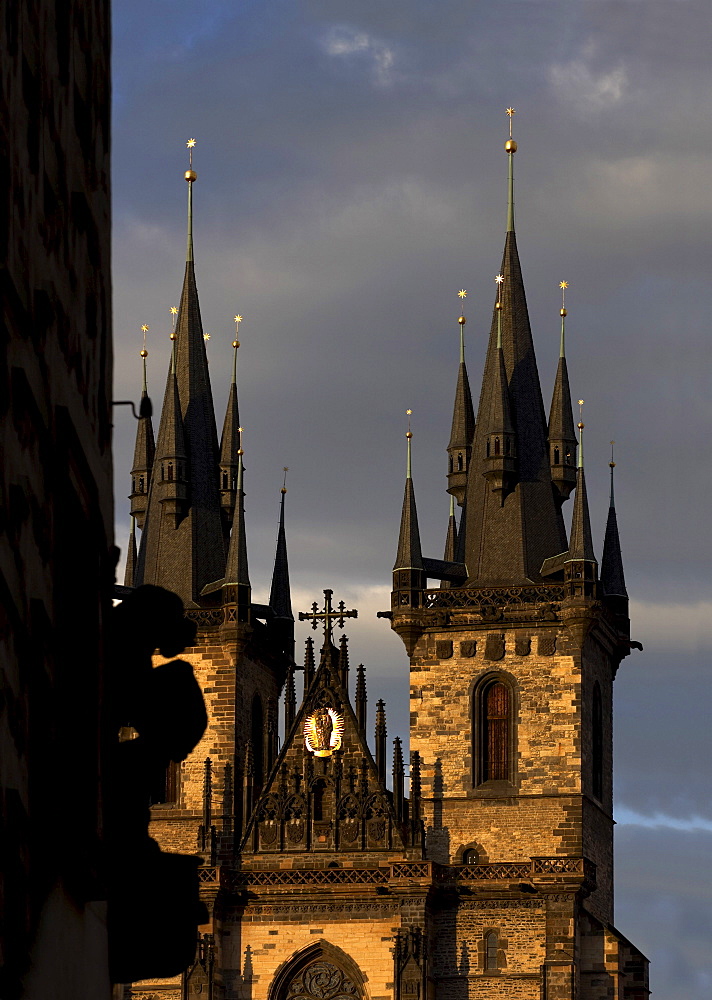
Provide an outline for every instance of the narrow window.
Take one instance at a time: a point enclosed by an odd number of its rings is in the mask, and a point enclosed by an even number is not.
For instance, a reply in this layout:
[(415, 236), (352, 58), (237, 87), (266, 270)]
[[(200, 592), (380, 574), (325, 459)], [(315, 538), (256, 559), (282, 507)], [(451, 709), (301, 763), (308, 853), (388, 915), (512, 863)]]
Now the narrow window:
[(506, 438), (505, 443), (505, 453), (506, 455), (510, 455), (511, 446), (511, 442), (510, 438)]
[(499, 455), (500, 453), (500, 439), (499, 437), (495, 437), (494, 446), (494, 451), (495, 455)]
[(570, 449), (567, 449), (565, 458), (566, 460), (565, 464), (570, 466), (571, 462), (571, 453)]
[(556, 465), (560, 464), (560, 451), (558, 447), (554, 447), (554, 463), (552, 463)]
[(490, 931), (485, 936), (484, 948), (485, 970), (490, 971), (498, 969), (497, 957), (498, 947), (498, 934), (494, 931)]
[(596, 682), (593, 689), (592, 710), (592, 790), (595, 798), (602, 801), (603, 785), (603, 716), (600, 684)]
[(142, 475), (139, 479), (139, 491), (140, 493), (144, 493), (144, 478)]
[(165, 473), (164, 467), (162, 463), (161, 468), (161, 481), (164, 481)]
[(458, 471), (462, 471), (463, 467), (463, 458), (462, 453), (458, 453), (457, 463), (457, 467)]
[(504, 683), (498, 681), (489, 685), (483, 693), (483, 746), (483, 780), (507, 780), (509, 776), (509, 692)]
[(222, 487), (223, 491), (228, 489), (228, 474), (227, 472), (223, 472), (222, 477)]
[(316, 821), (321, 821), (324, 817), (324, 795), (326, 786), (324, 780), (318, 780), (313, 787), (313, 819)]
[(488, 438), (486, 445), (486, 453), (487, 457), (490, 457), (490, 442)]
[(173, 464), (169, 462), (168, 465), (168, 481), (172, 481), (173, 479)]
[(169, 761), (168, 766), (155, 773), (151, 783), (149, 797), (151, 805), (177, 803), (179, 787), (180, 765), (173, 761)]
[(449, 472), (452, 473), (453, 471), (453, 458), (451, 454), (449, 457)]

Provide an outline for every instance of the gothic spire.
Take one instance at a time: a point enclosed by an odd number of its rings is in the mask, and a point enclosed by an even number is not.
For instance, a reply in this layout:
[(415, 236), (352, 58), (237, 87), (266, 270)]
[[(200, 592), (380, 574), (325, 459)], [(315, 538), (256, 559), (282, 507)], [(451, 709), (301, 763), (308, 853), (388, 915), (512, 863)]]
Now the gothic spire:
[(293, 620), (285, 528), (285, 496), (287, 492), (286, 483), (286, 473), (288, 469), (284, 468), (285, 477), (281, 492), (279, 523), (276, 552), (270, 592), (269, 603), (276, 617)]
[[(238, 458), (240, 420), (236, 379), (237, 367), (237, 353), (240, 345), (237, 336), (233, 343), (233, 356), (232, 377), (228, 393), (228, 400), (222, 432), (220, 448), (220, 494), (224, 533), (227, 539), (234, 514)], [(235, 320), (237, 329), (242, 317), (236, 315)]]
[[(412, 434), (409, 420), (407, 436), (407, 470), (403, 504), (397, 555), (393, 571), (407, 569), (422, 570), (423, 565), (414, 490), (412, 478), (411, 449)], [(409, 419), (412, 411), (408, 410)]]
[(576, 482), (576, 440), (565, 352), (565, 319), (567, 315), (564, 297), (568, 282), (562, 281), (559, 286), (562, 291), (560, 353), (554, 386), (548, 427), (549, 447), (549, 457), (552, 479), (557, 491), (558, 502), (562, 504), (569, 496)]
[[(445, 562), (453, 563), (457, 561), (456, 557), (457, 551), (457, 525), (455, 513), (455, 499), (452, 494), (450, 497), (450, 510), (443, 558)], [(449, 589), (452, 585), (450, 581), (443, 580), (441, 584), (441, 589)]]
[(614, 473), (615, 463), (611, 452), (610, 471), (610, 495), (608, 515), (605, 533), (600, 576), (603, 593), (606, 597), (628, 598), (625, 582), (614, 498)]
[[(583, 434), (584, 424), (581, 418), (578, 424), (580, 434), (575, 498), (572, 519), (571, 535), (568, 553), (564, 563), (564, 572), (570, 596), (593, 596), (597, 572), (597, 563), (594, 554), (585, 479), (583, 453)], [(579, 400), (579, 405), (583, 406), (583, 400)]]
[[(235, 514), (231, 533), (224, 578), (224, 588), (234, 588), (234, 600), (237, 607), (236, 618), (237, 623), (248, 623), (251, 594), (248, 566), (245, 521), (243, 478), (244, 471), (242, 455), (243, 451), (241, 446), (238, 450), (238, 465)], [(230, 595), (226, 594), (226, 599), (230, 601)]]
[(143, 348), (141, 352), (143, 375), (142, 390), (133, 461), (131, 472), (132, 488), (130, 496), (132, 516), (137, 520), (139, 528), (143, 528), (147, 505), (155, 452), (155, 444), (150, 401), (147, 388), (147, 363), (146, 334), (149, 328), (145, 323), (141, 328), (144, 339)]
[[(539, 580), (542, 561), (566, 548), (566, 536), (562, 517), (553, 494), (547, 447), (547, 428), (514, 229), (513, 159), (518, 144), (510, 137), (505, 146), (509, 162), (507, 228), (501, 271), (500, 311), (495, 303), (474, 436), (467, 487), (466, 563), (471, 583), (477, 585), (488, 583), (513, 584)], [(513, 471), (505, 469), (504, 490), (500, 492), (497, 476), (494, 485), (484, 477), (496, 462), (487, 453), (487, 443), (494, 450), (487, 421), (491, 413), (504, 408), (503, 381), (506, 377), (516, 466)]]
[[(458, 320), (460, 331), (460, 356), (450, 440), (447, 449), (449, 457), (448, 474), (448, 492), (456, 497), (458, 504), (462, 505), (464, 500), (475, 422), (470, 388), (464, 353), (464, 329), (466, 321), (464, 309)], [(462, 288), (458, 294), (463, 301), (468, 292)]]
[[(163, 437), (179, 430), (184, 436), (187, 460), (185, 470), (186, 476), (180, 510), (166, 518), (156, 488), (151, 490), (139, 557), (140, 582), (162, 585), (177, 592), (188, 606), (196, 605), (205, 586), (223, 576), (225, 564), (225, 546), (221, 521), (218, 473), (219, 454), (211, 387), (195, 277), (193, 253), (193, 184), (198, 176), (192, 168), (193, 139), (188, 141), (191, 156), (190, 169), (184, 174), (188, 185), (188, 217), (186, 262), (182, 293), (175, 331), (174, 352), (168, 377), (162, 418), (158, 436), (157, 453)], [(159, 467), (157, 454), (152, 486), (156, 484)], [(174, 428), (163, 428), (164, 418), (173, 422)]]
[(124, 586), (129, 587), (134, 587), (135, 570), (137, 557), (137, 551), (135, 531), (136, 518), (133, 514), (131, 517), (131, 528), (128, 543), (124, 582)]

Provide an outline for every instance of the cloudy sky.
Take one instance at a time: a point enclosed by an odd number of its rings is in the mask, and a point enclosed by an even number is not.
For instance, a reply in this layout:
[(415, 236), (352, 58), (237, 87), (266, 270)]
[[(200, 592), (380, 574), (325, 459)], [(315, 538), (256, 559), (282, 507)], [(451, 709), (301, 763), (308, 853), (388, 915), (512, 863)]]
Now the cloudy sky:
[[(407, 727), (407, 663), (401, 642), (374, 613), (387, 607), (403, 487), (405, 409), (413, 408), (414, 472), (424, 550), (441, 556), (448, 509), (444, 475), (458, 352), (458, 289), (467, 288), (467, 360), (476, 396), (505, 231), (507, 105), (515, 106), (517, 232), (542, 384), (548, 406), (558, 350), (559, 280), (569, 280), (567, 336), (572, 393), (586, 400), (588, 496), (600, 554), (606, 510), (609, 440), (616, 439), (617, 502), (635, 637), (646, 647), (623, 662), (616, 682), (617, 926), (651, 958), (653, 995), (675, 1000), (706, 1000), (712, 992), (710, 652), (712, 648), (710, 316), (711, 312), (712, 9), (708, 0), (498, 0), (300, 0), (123, 1), (114, 3), (114, 271), (116, 399), (139, 395), (140, 325), (149, 324), (149, 381), (158, 408), (169, 355), (169, 307), (178, 303), (184, 261), (186, 138), (196, 136), (195, 237), (196, 271), (220, 425), (226, 398), (235, 312), (243, 314), (238, 378), (245, 447), (250, 569), (257, 600), (266, 595), (273, 556), (282, 466), (288, 466), (288, 540), (296, 610), (307, 608), (326, 586), (361, 612), (349, 629), (353, 658), (367, 663), (371, 697), (387, 697), (391, 736)], [(116, 415), (117, 539), (125, 546), (134, 422), (124, 409)]]

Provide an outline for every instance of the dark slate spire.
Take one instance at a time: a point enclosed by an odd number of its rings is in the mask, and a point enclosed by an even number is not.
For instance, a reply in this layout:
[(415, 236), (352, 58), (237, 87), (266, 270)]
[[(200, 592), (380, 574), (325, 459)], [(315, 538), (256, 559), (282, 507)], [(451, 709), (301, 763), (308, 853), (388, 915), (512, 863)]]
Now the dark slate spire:
[(277, 638), (289, 660), (293, 661), (295, 649), (294, 632), (294, 618), (292, 610), (284, 515), (285, 496), (287, 492), (286, 485), (286, 468), (284, 468), (285, 479), (281, 492), (279, 524), (275, 559), (269, 601), (269, 605), (275, 615), (268, 626), (278, 633)]
[[(189, 478), (188, 457), (179, 397), (175, 364), (176, 352), (173, 340), (172, 357), (159, 428), (147, 517), (151, 517), (151, 525), (147, 522), (143, 540), (150, 538), (154, 512), (158, 514), (162, 527), (174, 532), (184, 519), (188, 505), (188, 482)], [(146, 578), (144, 569), (143, 583), (151, 582)]]
[(516, 467), (516, 441), (512, 419), (507, 376), (502, 345), (502, 313), (501, 290), (504, 279), (503, 275), (497, 275), (498, 299), (496, 303), (497, 337), (497, 352), (488, 409), (483, 413), (484, 431), (486, 435), (485, 450), (487, 463), (483, 474), (493, 491), (502, 493), (502, 500), (514, 487)]
[[(498, 312), (495, 307), (490, 334), (468, 476), (465, 560), (471, 585), (496, 584), (509, 585), (539, 580), (542, 561), (566, 549), (566, 536), (561, 512), (554, 499), (548, 455), (546, 422), (514, 229), (513, 164), (516, 143), (511, 138), (505, 145), (509, 161), (509, 187), (507, 231), (501, 270), (502, 279), (501, 354), (498, 348)], [(511, 476), (509, 495), (493, 490), (485, 475), (492, 463), (487, 454), (489, 431), (486, 425), (488, 415), (503, 405), (502, 392), (502, 360), (504, 365), (516, 452), (516, 470)]]
[(615, 463), (611, 455), (610, 468), (610, 496), (608, 516), (606, 526), (600, 576), (603, 595), (608, 598), (621, 598), (625, 600), (627, 607), (627, 595), (614, 498), (614, 473)]
[(232, 379), (230, 385), (220, 447), (220, 493), (224, 532), (227, 539), (235, 509), (240, 423), (236, 380), (238, 340), (236, 338), (233, 342), (233, 358)]
[[(450, 496), (450, 508), (444, 553), (444, 561), (452, 563), (456, 562), (457, 546), (457, 525), (454, 507), (455, 499), (453, 495)], [(450, 581), (443, 580), (441, 584), (441, 589), (449, 589), (452, 585)]]
[[(470, 387), (464, 355), (464, 328), (466, 320), (463, 312), (458, 321), (460, 328), (460, 358), (450, 440), (447, 449), (449, 457), (448, 474), (448, 490), (461, 506), (464, 500), (475, 422)], [(463, 300), (467, 293), (463, 288), (459, 294)]]
[(561, 282), (562, 296), (560, 354), (552, 398), (548, 429), (549, 443), (549, 458), (553, 483), (556, 488), (558, 501), (561, 505), (569, 496), (576, 482), (576, 440), (565, 352), (565, 318), (567, 314), (563, 298), (568, 282)]
[(144, 346), (141, 352), (143, 375), (142, 391), (133, 462), (131, 471), (132, 489), (130, 496), (131, 504), (131, 513), (138, 523), (139, 529), (143, 527), (148, 501), (148, 497), (155, 454), (155, 445), (150, 402), (148, 395), (146, 361), (148, 354), (145, 344), (145, 336), (148, 326), (142, 327), (144, 335)]
[(236, 603), (236, 622), (247, 623), (249, 618), (251, 591), (248, 568), (244, 504), (242, 447), (238, 451), (238, 468), (235, 512), (229, 546), (224, 581), (224, 598), (226, 603)]
[[(186, 450), (189, 475), (179, 516), (166, 517), (155, 487), (159, 467), (157, 453), (139, 559), (140, 582), (162, 585), (178, 593), (189, 607), (198, 604), (203, 587), (224, 576), (225, 548), (221, 520), (218, 472), (219, 454), (211, 387), (194, 270), (192, 228), (192, 192), (196, 175), (191, 165), (185, 175), (188, 185), (188, 230), (186, 267), (176, 329), (175, 353), (168, 379), (162, 424), (165, 416), (173, 413), (172, 398), (177, 398)], [(165, 429), (161, 425), (158, 436), (157, 452)]]
[(583, 431), (584, 425), (581, 420), (578, 425), (580, 432), (576, 489), (572, 519), (571, 536), (568, 553), (564, 563), (564, 575), (569, 596), (576, 597), (590, 597), (594, 595), (597, 572), (597, 563), (594, 554), (585, 479), (583, 456)]
[(137, 558), (137, 551), (135, 531), (136, 521), (136, 517), (132, 515), (131, 520), (131, 528), (129, 537), (125, 570), (124, 585), (130, 587), (134, 587), (135, 570)]
[(407, 569), (422, 570), (422, 557), (416, 505), (412, 478), (411, 447), (412, 432), (408, 429), (407, 436), (407, 472), (397, 554), (393, 571)]

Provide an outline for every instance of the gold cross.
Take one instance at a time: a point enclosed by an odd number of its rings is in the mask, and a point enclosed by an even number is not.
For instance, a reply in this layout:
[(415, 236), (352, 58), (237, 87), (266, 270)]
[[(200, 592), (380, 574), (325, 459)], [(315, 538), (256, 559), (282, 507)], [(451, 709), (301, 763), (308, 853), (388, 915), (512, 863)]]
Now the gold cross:
[(323, 618), (325, 642), (331, 642), (333, 628), (332, 621), (336, 622), (342, 631), (345, 626), (345, 618), (358, 618), (358, 610), (346, 610), (344, 602), (340, 601), (336, 609), (332, 609), (331, 599), (333, 594), (332, 590), (324, 589), (324, 608), (320, 612), (316, 601), (312, 605), (312, 613), (306, 613), (300, 612), (298, 616), (300, 622), (308, 620), (312, 622), (312, 629), (316, 630), (318, 621)]

